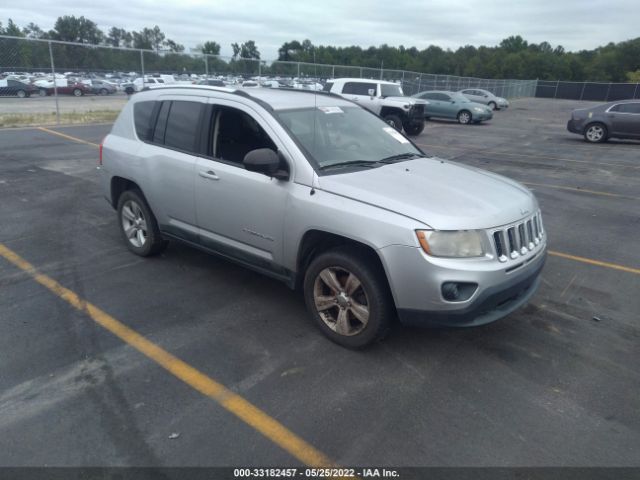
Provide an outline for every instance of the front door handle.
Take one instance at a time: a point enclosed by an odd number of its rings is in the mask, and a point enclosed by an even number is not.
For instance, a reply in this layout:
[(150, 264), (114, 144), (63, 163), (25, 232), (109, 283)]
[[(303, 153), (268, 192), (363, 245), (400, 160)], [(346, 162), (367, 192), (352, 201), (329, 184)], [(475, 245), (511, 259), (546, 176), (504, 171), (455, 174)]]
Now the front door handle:
[(219, 180), (219, 178), (215, 173), (214, 171), (210, 170), (206, 171), (200, 171), (199, 174), (202, 178), (213, 180)]
[(358, 101), (359, 101), (358, 97), (352, 97), (352, 100), (357, 102)]

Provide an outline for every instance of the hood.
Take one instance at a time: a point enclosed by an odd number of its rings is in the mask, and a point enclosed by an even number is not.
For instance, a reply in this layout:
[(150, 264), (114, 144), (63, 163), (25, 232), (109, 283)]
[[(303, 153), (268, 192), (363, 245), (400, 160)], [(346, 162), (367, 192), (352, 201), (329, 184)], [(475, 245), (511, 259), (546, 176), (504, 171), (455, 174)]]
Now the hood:
[(422, 158), (349, 173), (322, 176), (318, 178), (318, 189), (376, 206), (412, 218), (438, 230), (480, 229), (491, 228), (514, 222), (532, 214), (538, 209), (535, 197), (528, 189), (514, 181), (492, 173), (437, 158)]
[(414, 98), (415, 97), (399, 96), (387, 96), (389, 97), (384, 97), (385, 100), (395, 102), (414, 105), (415, 104), (421, 104), (426, 105), (429, 103), (428, 102), (422, 99)]

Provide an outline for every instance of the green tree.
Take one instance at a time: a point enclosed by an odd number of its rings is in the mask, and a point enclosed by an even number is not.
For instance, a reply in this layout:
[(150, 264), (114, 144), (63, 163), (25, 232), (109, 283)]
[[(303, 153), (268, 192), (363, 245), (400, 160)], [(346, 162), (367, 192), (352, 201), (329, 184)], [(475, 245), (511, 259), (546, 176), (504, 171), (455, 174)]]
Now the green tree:
[(131, 47), (133, 40), (133, 35), (129, 32), (124, 29), (116, 27), (112, 27), (109, 31), (106, 39), (106, 43), (115, 47)]
[(249, 39), (248, 41), (240, 45), (240, 57), (246, 59), (260, 59), (260, 53), (254, 41)]
[(203, 54), (214, 55), (219, 55), (220, 53), (221, 45), (218, 43), (214, 41), (208, 41), (201, 45), (199, 46), (198, 50), (200, 50)]
[(627, 72), (626, 76), (628, 81), (634, 83), (640, 83), (640, 69), (633, 72)]
[(104, 34), (93, 21), (87, 19), (83, 16), (79, 17), (71, 16), (58, 17), (54, 25), (54, 29), (49, 34), (52, 39), (72, 42), (92, 44), (101, 44), (104, 38)]
[(175, 53), (179, 53), (183, 52), (185, 49), (184, 45), (179, 44), (174, 41), (170, 39), (167, 39), (163, 44), (170, 52)]
[(2, 34), (10, 36), (20, 37), (24, 37), (25, 36), (20, 28), (15, 24), (11, 18), (9, 18), (8, 21), (7, 26), (2, 32)]
[(32, 22), (22, 29), (23, 34), (28, 38), (39, 39), (46, 38), (47, 34), (35, 23)]

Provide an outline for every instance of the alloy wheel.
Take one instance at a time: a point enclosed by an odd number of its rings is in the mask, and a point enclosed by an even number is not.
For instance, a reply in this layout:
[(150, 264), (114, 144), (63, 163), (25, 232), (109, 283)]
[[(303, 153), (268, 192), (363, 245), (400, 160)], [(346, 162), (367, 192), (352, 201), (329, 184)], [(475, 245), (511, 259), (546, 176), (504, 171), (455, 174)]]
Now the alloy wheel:
[(121, 220), (124, 233), (129, 242), (135, 247), (139, 248), (144, 246), (147, 240), (148, 233), (147, 228), (147, 223), (141, 208), (134, 200), (129, 200), (122, 206), (122, 216)]
[(597, 125), (591, 125), (587, 130), (586, 135), (589, 141), (593, 142), (597, 142), (601, 140), (603, 138), (604, 134), (604, 130), (601, 126)]
[(356, 275), (341, 267), (328, 267), (321, 271), (317, 276), (314, 283), (313, 295), (315, 307), (323, 322), (332, 330), (341, 335), (352, 336), (362, 332), (367, 325), (370, 314), (369, 303), (366, 292), (361, 282)]

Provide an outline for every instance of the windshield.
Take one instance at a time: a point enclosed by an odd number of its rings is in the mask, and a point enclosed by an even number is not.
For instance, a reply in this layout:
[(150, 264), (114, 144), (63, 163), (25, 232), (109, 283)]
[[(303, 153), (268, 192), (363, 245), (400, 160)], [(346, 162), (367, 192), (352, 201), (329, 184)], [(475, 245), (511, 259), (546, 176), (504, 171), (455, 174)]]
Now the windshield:
[(458, 103), (469, 103), (471, 102), (467, 97), (460, 93), (451, 93), (450, 95), (452, 99)]
[(403, 136), (383, 121), (362, 108), (356, 106), (350, 107), (321, 107), (279, 111), (275, 113), (281, 121), (320, 169), (339, 164), (358, 162), (364, 165), (368, 162), (378, 162), (387, 158), (405, 154), (424, 155)]
[(381, 94), (383, 97), (396, 96), (404, 96), (404, 94), (400, 85), (398, 85), (380, 84), (381, 90)]

